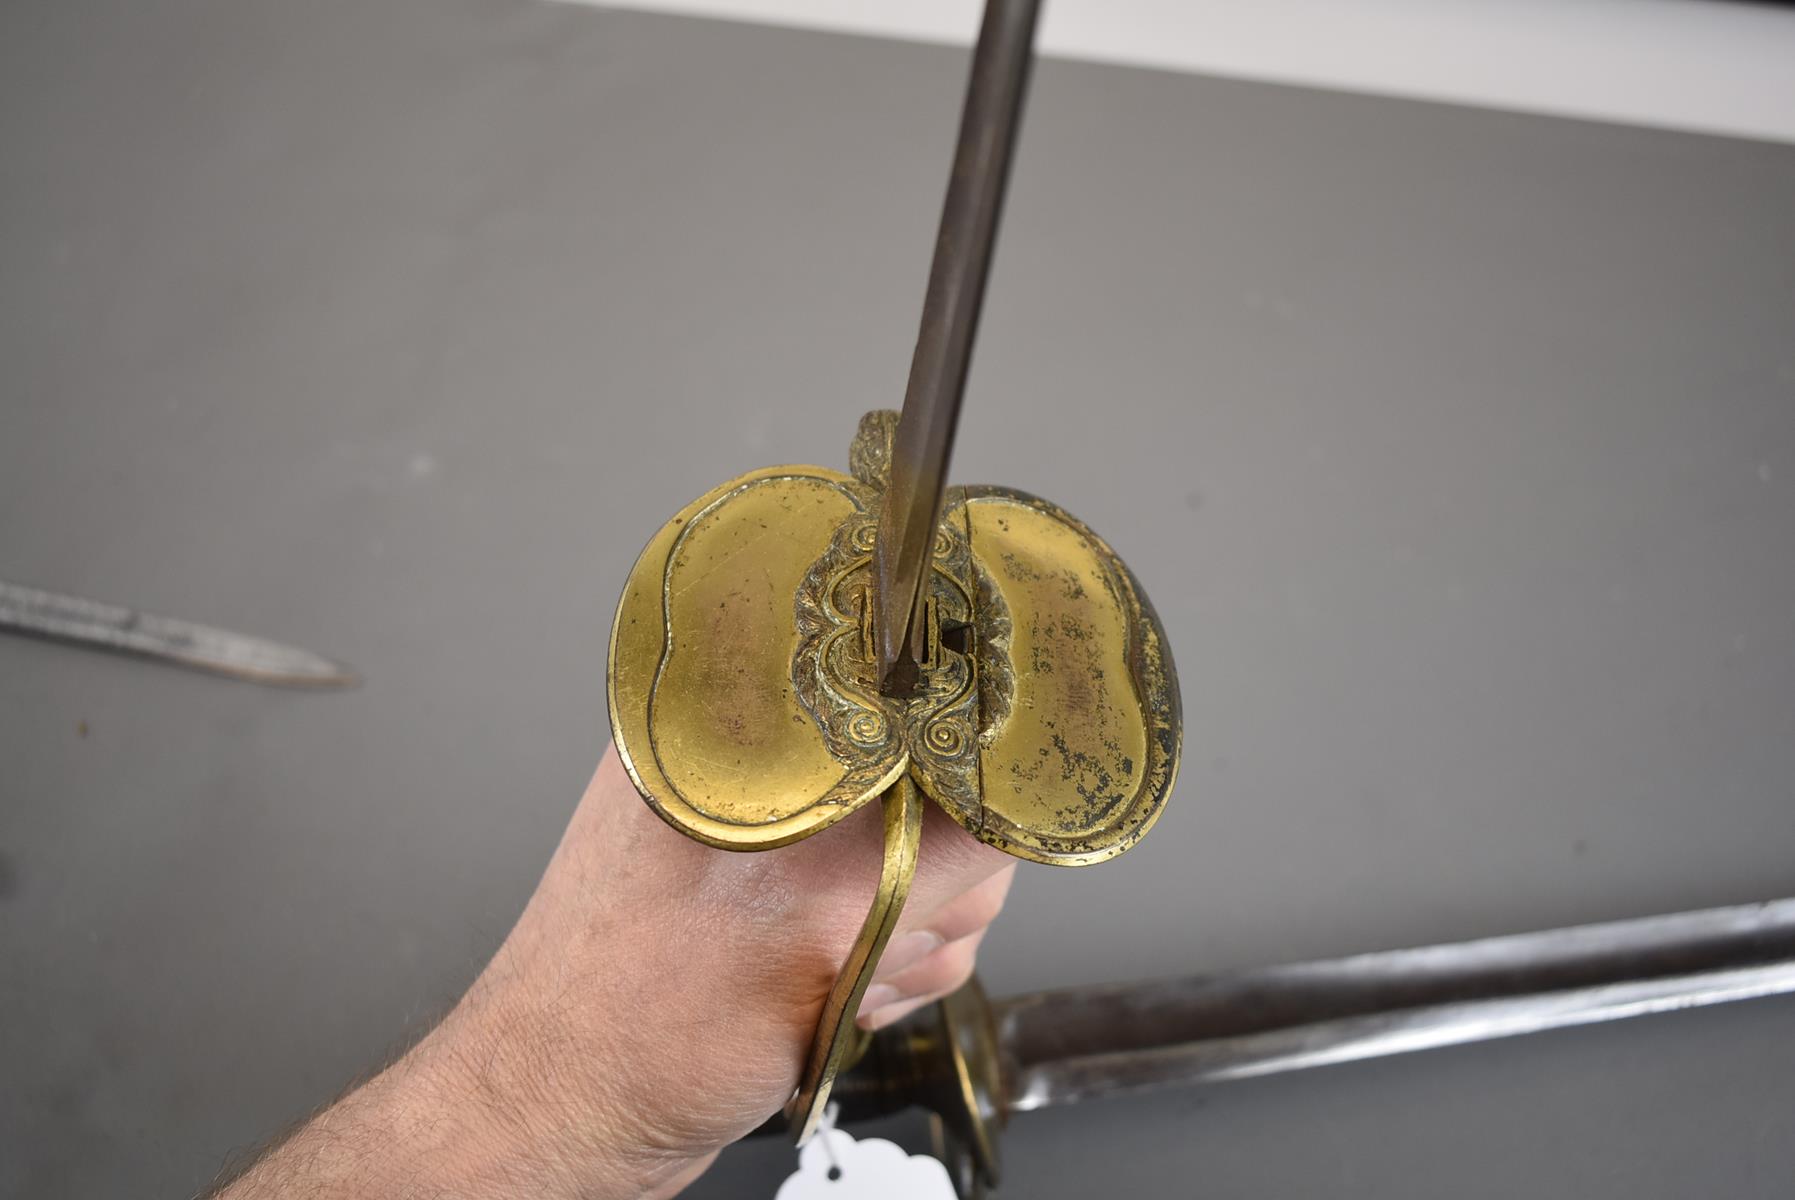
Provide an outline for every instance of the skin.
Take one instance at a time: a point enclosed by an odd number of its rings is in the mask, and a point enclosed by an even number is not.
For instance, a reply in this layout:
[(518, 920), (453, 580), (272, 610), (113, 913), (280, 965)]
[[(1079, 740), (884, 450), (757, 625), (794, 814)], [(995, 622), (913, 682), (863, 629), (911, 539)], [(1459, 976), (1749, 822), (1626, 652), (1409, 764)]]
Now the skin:
[[(232, 1200), (397, 1197), (413, 1199), (672, 1197), (707, 1168), (718, 1151), (778, 1111), (793, 1091), (824, 1000), (870, 902), (882, 852), (879, 807), (871, 804), (823, 834), (775, 851), (734, 855), (700, 845), (661, 822), (639, 798), (612, 748), (605, 754), (528, 906), (488, 967), (442, 1023), (404, 1056), (306, 1124), (214, 1195)], [(957, 988), (970, 977), (979, 940), (1004, 903), (1015, 860), (972, 839), (933, 805), (928, 806), (915, 886), (860, 1012), (862, 1026), (879, 1028)]]

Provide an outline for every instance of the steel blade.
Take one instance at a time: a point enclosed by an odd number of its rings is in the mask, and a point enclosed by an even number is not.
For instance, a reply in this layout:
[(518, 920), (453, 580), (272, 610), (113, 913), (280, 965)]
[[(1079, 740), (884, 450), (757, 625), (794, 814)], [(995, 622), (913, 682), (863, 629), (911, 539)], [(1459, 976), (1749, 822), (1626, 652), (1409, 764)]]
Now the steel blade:
[(348, 667), (303, 649), (178, 619), (145, 613), (122, 606), (0, 581), (0, 630), (57, 641), (157, 659), (242, 680), (279, 686), (340, 689), (358, 684), (358, 676)]
[(1018, 1112), (1182, 1085), (1244, 1078), (1727, 1002), (1795, 993), (1795, 898), (1373, 954), (1217, 976), (1050, 991), (1010, 998), (995, 1004), (1007, 1111)]
[(989, 0), (973, 60), (956, 151), (944, 205), (907, 390), (893, 442), (890, 472), (874, 550), (876, 642), (881, 690), (892, 695), (909, 695), (918, 684), (918, 623), (949, 462), (1023, 105), (1039, 0)]

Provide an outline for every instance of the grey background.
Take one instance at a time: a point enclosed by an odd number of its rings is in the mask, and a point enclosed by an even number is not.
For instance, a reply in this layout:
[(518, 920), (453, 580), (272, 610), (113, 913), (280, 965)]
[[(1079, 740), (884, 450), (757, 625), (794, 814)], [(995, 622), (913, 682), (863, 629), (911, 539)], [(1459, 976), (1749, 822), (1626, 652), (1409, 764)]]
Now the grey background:
[[(900, 399), (964, 73), (963, 51), (666, 18), (469, 0), (16, 0), (0, 10), (0, 574), (289, 640), (352, 661), (369, 681), (354, 695), (288, 695), (50, 645), (0, 639), (0, 1195), (181, 1195), (204, 1184), (224, 1156), (315, 1106), (458, 995), (519, 912), (604, 742), (603, 655), (610, 609), (639, 544), (678, 505), (741, 469), (784, 460), (840, 464), (857, 413)], [(1050, 61), (1037, 72), (955, 474), (1047, 493), (1105, 532), (1147, 584), (1177, 647), (1189, 730), (1179, 793), (1154, 836), (1120, 863), (1086, 872), (1027, 869), (982, 965), (994, 991), (1263, 963), (1795, 893), (1795, 148)], [(1020, 1119), (1007, 1136), (1011, 1195), (1774, 1197), (1795, 1182), (1795, 1003), (1774, 1001)], [(732, 1151), (692, 1196), (769, 1197), (792, 1158), (773, 1144)]]

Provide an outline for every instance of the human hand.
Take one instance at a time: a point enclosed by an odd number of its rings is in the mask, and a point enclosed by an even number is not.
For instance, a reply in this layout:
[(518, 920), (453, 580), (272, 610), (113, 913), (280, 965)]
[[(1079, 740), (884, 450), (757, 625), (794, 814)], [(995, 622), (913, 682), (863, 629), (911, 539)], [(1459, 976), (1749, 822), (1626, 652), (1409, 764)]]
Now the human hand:
[[(704, 1170), (719, 1149), (765, 1121), (792, 1093), (823, 1004), (865, 914), (879, 875), (883, 827), (875, 804), (816, 836), (777, 850), (734, 854), (699, 844), (664, 824), (638, 797), (613, 748), (606, 752), (532, 900), (492, 962), (444, 1022), (399, 1062), (307, 1126), (223, 1194), (238, 1200), (285, 1191), (298, 1165), (321, 1196), (357, 1196), (403, 1188), (406, 1195), (670, 1197)], [(875, 1029), (959, 987), (971, 974), (978, 944), (1007, 894), (1016, 860), (977, 842), (931, 804), (927, 806), (918, 871), (906, 907), (861, 1007), (861, 1025)]]

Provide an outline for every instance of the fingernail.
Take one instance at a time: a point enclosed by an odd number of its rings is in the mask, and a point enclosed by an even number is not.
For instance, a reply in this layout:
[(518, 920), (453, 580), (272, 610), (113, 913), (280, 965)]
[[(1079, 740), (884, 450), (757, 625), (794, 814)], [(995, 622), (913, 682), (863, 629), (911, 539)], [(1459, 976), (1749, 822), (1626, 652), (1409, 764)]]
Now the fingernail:
[(909, 933), (893, 939), (887, 946), (876, 970), (877, 978), (888, 978), (919, 961), (946, 943), (938, 933), (925, 930)]
[(879, 1009), (898, 1000), (900, 995), (896, 988), (888, 984), (873, 984), (864, 993), (858, 1015), (863, 1018), (868, 1017)]

